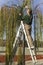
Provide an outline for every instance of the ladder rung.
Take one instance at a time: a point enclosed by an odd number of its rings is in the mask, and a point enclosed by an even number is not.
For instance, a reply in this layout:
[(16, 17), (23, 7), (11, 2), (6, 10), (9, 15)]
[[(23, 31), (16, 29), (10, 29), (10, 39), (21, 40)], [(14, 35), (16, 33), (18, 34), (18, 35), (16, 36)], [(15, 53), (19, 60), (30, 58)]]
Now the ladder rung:
[[(34, 50), (34, 47), (31, 47), (31, 50)], [(28, 47), (27, 49), (29, 49)]]
[(31, 50), (35, 49), (34, 48), (34, 47), (35, 46), (31, 47)]

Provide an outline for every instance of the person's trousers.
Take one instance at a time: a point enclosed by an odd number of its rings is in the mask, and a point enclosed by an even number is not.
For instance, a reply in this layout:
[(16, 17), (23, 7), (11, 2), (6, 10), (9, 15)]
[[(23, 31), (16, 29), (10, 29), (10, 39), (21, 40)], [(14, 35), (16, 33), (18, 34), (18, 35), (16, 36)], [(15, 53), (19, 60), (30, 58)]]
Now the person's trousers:
[(33, 40), (31, 36), (31, 25), (29, 25), (25, 23), (24, 25), (25, 29), (28, 39), (28, 41), (30, 45), (30, 47), (33, 47)]

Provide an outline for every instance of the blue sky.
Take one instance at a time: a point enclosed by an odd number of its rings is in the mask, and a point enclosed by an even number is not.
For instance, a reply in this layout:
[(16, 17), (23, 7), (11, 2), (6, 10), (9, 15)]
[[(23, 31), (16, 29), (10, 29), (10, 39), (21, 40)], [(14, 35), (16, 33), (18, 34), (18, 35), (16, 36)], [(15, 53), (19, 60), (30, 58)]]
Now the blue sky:
[[(21, 4), (21, 3), (23, 0), (22, 1), (18, 0), (0, 0), (0, 7), (6, 4), (9, 5), (13, 4), (11, 3), (16, 4)], [(20, 3), (18, 2), (20, 1)]]
[[(13, 4), (11, 3), (16, 4), (21, 4), (21, 0), (0, 0), (0, 7), (6, 4), (9, 5)], [(34, 1), (33, 4), (35, 8), (37, 4), (38, 5), (39, 4), (41, 5), (39, 6), (42, 11), (43, 11), (43, 4), (41, 4), (39, 3), (43, 3), (43, 0), (32, 0)], [(23, 1), (24, 0), (22, 0), (22, 1)], [(20, 2), (19, 3), (19, 1), (20, 1)]]
[(43, 13), (43, 0), (34, 0), (34, 8), (39, 4), (38, 8), (40, 8), (40, 9)]
[(35, 7), (38, 3), (39, 4), (43, 2), (43, 0), (34, 0), (34, 5)]

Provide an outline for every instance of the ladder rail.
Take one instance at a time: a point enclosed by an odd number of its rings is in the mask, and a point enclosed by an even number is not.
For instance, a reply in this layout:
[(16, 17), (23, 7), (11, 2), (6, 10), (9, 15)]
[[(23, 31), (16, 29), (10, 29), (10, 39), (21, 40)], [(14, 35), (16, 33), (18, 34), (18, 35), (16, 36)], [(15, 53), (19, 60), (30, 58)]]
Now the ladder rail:
[[(11, 65), (12, 62), (11, 61), (13, 61), (13, 58), (15, 55), (18, 45), (17, 41), (19, 34), (21, 27), (21, 25), (20, 25), (17, 33), (14, 41), (13, 48), (12, 54), (13, 52), (12, 56), (13, 55), (11, 58), (10, 63)], [(17, 43), (17, 44), (16, 45), (16, 43)]]
[(21, 24), (16, 35), (15, 42), (14, 40), (13, 49), (15, 46), (16, 42), (18, 38), (21, 27)]
[(33, 57), (33, 56), (30, 45), (29, 44), (28, 40), (25, 29), (23, 23), (23, 21), (21, 21), (21, 25), (22, 25), (25, 36), (26, 40), (27, 40), (27, 44), (29, 48), (30, 53), (32, 58), (33, 63), (35, 63), (36, 58), (35, 56), (35, 61)]

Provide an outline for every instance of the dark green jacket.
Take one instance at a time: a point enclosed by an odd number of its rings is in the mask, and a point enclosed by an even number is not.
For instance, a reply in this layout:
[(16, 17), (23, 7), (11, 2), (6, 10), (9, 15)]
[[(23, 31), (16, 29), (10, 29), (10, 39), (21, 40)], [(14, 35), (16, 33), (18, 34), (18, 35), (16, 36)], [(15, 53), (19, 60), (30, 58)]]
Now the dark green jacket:
[(24, 16), (22, 17), (24, 18), (22, 18), (24, 22), (25, 23), (29, 25), (33, 24), (32, 23), (32, 21), (30, 17), (31, 16), (26, 15)]

